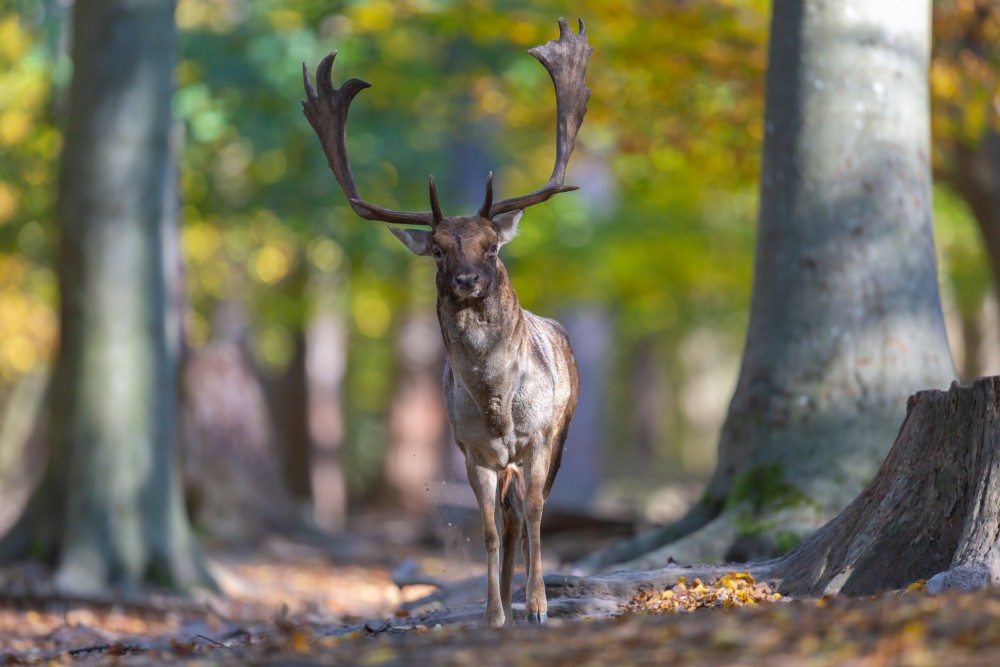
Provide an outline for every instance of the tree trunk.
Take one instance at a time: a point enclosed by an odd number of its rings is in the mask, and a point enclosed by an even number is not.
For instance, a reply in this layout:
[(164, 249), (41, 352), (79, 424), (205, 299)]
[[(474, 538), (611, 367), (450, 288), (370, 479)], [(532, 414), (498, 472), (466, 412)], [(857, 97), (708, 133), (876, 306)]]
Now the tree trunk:
[(169, 149), (170, 104), (175, 53), (174, 2), (105, 0), (74, 5), (72, 57), (74, 65), (57, 213), (61, 233), (58, 264), (61, 299), (60, 347), (54, 372), (47, 470), (24, 514), (0, 546), (2, 556), (40, 555), (58, 567), (56, 583), (64, 591), (82, 594), (99, 592), (111, 587), (127, 590), (149, 583), (182, 588), (210, 582), (186, 521), (176, 463), (177, 347), (167, 290), (169, 268), (164, 258), (165, 212), (173, 207), (176, 190)]
[(25, 503), (43, 471), (45, 463), (45, 408), (48, 404), (49, 382), (48, 374), (45, 370), (30, 373), (19, 380), (5, 399), (0, 414), (0, 535), (4, 534), (18, 518)]
[[(979, 225), (985, 246), (993, 271), (995, 291), (1000, 296), (1000, 128), (1000, 111), (995, 97), (988, 95), (986, 99), (973, 98), (964, 100), (966, 104), (982, 104), (985, 117), (983, 133), (973, 141), (965, 137), (954, 137), (949, 152), (954, 154), (954, 162), (948, 165), (950, 169), (944, 174), (945, 178), (966, 201)], [(996, 66), (1000, 55), (996, 40), (991, 38), (990, 23), (996, 24), (996, 16), (991, 17), (990, 2), (976, 4), (976, 11), (964, 14), (964, 19), (957, 31), (953, 25), (950, 36), (953, 42), (941, 45), (941, 58), (947, 60), (949, 54), (975, 55), (985, 72)], [(971, 90), (986, 83), (981, 74), (970, 76)], [(942, 3), (945, 14), (955, 11), (951, 3)]]
[[(282, 376), (270, 381), (265, 381), (266, 393), (272, 416), (276, 436), (275, 441), (281, 457), (285, 483), (292, 501), (306, 520), (312, 521), (313, 491), (311, 476), (312, 442), (310, 431), (309, 384), (307, 370), (307, 360), (306, 317), (305, 308), (300, 308), (296, 313), (295, 321), (289, 323), (293, 345), (291, 358)], [(283, 289), (287, 298), (304, 305), (307, 299), (308, 271), (304, 262), (300, 262), (284, 282)]]
[(973, 148), (960, 144), (956, 146), (956, 167), (952, 182), (970, 208), (979, 226), (992, 270), (994, 281), (994, 292), (1000, 297), (1000, 133), (991, 130), (985, 136), (980, 144)]
[(903, 587), (915, 581), (930, 578), (934, 589), (956, 586), (964, 588), (1000, 583), (1000, 555), (996, 541), (1000, 528), (1000, 377), (989, 377), (966, 386), (953, 385), (949, 391), (922, 391), (910, 398), (907, 415), (889, 455), (869, 487), (834, 520), (784, 558), (778, 569), (781, 590), (794, 594), (822, 595), (828, 593), (864, 594)]
[(766, 100), (765, 135), (758, 236), (750, 319), (740, 376), (720, 438), (718, 463), (702, 501), (681, 522), (682, 532), (701, 527), (677, 542), (678, 526), (670, 526), (612, 554), (599, 554), (582, 564), (584, 569), (607, 567), (615, 560), (630, 559), (629, 567), (655, 567), (673, 559), (689, 562), (767, 556), (786, 550), (848, 504), (873, 477), (902, 415), (906, 396), (920, 388), (947, 386), (954, 376), (938, 292), (932, 227), (927, 68), (930, 32), (930, 0), (777, 0), (773, 5)]
[(436, 498), (429, 490), (431, 481), (440, 479), (446, 458), (446, 421), (440, 386), (444, 355), (440, 329), (432, 313), (408, 314), (399, 328), (395, 342), (396, 377), (389, 415), (389, 437), (376, 493), (376, 505), (384, 511), (412, 516), (425, 516), (429, 514)]
[(306, 339), (307, 343), (306, 368), (309, 385), (310, 435), (315, 447), (311, 471), (311, 479), (314, 496), (313, 510), (314, 520), (319, 527), (329, 531), (338, 531), (344, 528), (347, 511), (347, 487), (342, 458), (342, 448), (345, 428), (342, 391), (347, 362), (346, 345), (346, 325), (341, 315), (329, 307), (321, 312), (310, 324)]
[(241, 305), (231, 300), (220, 303), (214, 315), (212, 338), (207, 344), (192, 352), (184, 365), (182, 377), (183, 397), (181, 419), (184, 447), (184, 481), (193, 519), (203, 533), (225, 544), (254, 543), (275, 532), (301, 532), (308, 529), (306, 519), (294, 506), (287, 487), (263, 386), (253, 367), (245, 342), (247, 332)]
[(306, 333), (301, 328), (292, 332), (293, 344), (293, 353), (285, 372), (269, 386), (270, 402), (273, 407), (277, 443), (282, 457), (285, 482), (292, 500), (306, 518), (312, 515), (313, 497), (311, 470), (312, 443), (309, 427), (309, 392), (306, 361), (307, 351)]

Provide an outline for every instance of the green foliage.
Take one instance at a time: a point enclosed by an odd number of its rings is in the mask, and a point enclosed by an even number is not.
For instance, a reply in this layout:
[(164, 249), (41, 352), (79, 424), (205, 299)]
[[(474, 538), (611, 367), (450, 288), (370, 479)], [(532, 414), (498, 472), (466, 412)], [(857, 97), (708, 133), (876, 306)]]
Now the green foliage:
[(988, 260), (983, 250), (979, 231), (970, 219), (966, 203), (948, 188), (938, 187), (935, 191), (934, 211), (936, 224), (936, 239), (940, 261), (947, 270), (944, 287), (949, 290), (959, 313), (967, 321), (974, 321), (989, 291), (991, 283), (991, 272)]
[[(614, 320), (613, 386), (625, 385), (626, 363), (637, 345), (655, 339), (672, 386), (688, 381), (679, 359), (684, 341), (710, 330), (735, 357), (745, 326), (752, 272), (768, 12), (765, 0), (712, 0), (694, 3), (478, 0), (353, 0), (348, 2), (180, 0), (181, 55), (173, 111), (183, 131), (182, 184), (183, 245), (191, 310), (184, 319), (188, 341), (197, 347), (211, 337), (213, 313), (222, 300), (240, 299), (249, 310), (255, 356), (265, 372), (278, 374), (291, 356), (293, 336), (317, 310), (336, 310), (349, 325), (350, 355), (347, 382), (353, 458), (369, 468), (385, 434), (380, 421), (392, 388), (392, 337), (406, 312), (433, 307), (433, 269), (421, 258), (413, 258), (377, 223), (361, 221), (347, 207), (300, 107), (302, 62), (313, 68), (332, 48), (340, 52), (333, 70), (335, 86), (354, 76), (374, 83), (352, 105), (348, 144), (358, 186), (365, 199), (390, 207), (426, 210), (426, 177), (434, 173), (446, 214), (472, 210), (480, 202), (486, 172), (493, 169), (499, 197), (528, 192), (546, 180), (553, 162), (554, 103), (550, 79), (525, 49), (557, 37), (555, 17), (584, 17), (594, 51), (588, 74), (592, 97), (567, 178), (583, 188), (528, 211), (519, 237), (503, 253), (524, 306), (556, 317), (576, 305), (599, 306)], [(65, 54), (66, 11), (50, 0), (23, 0), (0, 21), (0, 382), (12, 382), (49, 356), (56, 337), (53, 214), (64, 90), (70, 67)], [(966, 136), (987, 90), (990, 68), (962, 68), (969, 58), (952, 46), (969, 16), (967, 1), (935, 4), (943, 30), (932, 73), (938, 160), (946, 160), (950, 137)], [(987, 269), (963, 207), (946, 193), (939, 193), (937, 211), (946, 284), (963, 310), (980, 302), (987, 285)], [(680, 424), (679, 407), (670, 405), (665, 420)], [(611, 398), (627, 407), (629, 396)]]

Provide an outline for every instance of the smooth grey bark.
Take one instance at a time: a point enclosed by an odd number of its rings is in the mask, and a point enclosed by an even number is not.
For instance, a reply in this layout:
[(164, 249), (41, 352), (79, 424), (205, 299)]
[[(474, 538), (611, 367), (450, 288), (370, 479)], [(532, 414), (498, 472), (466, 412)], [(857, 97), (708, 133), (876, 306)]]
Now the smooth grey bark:
[[(759, 223), (750, 319), (739, 380), (720, 436), (718, 463), (702, 501), (679, 524), (587, 559), (580, 568), (594, 571), (624, 560), (633, 568), (656, 567), (672, 558), (684, 562), (761, 557), (783, 551), (845, 507), (871, 479), (887, 451), (903, 413), (906, 397), (917, 389), (946, 386), (955, 378), (938, 294), (931, 214), (928, 71), (930, 36), (930, 0), (776, 0), (772, 12)], [(678, 527), (697, 531), (677, 540)]]
[(60, 347), (53, 375), (48, 467), (24, 514), (0, 546), (2, 557), (39, 556), (57, 566), (56, 585), (66, 593), (91, 594), (113, 589), (128, 592), (146, 584), (183, 588), (211, 584), (185, 516), (176, 459), (178, 313), (172, 313), (167, 285), (176, 285), (177, 261), (167, 260), (165, 242), (176, 236), (176, 178), (169, 153), (170, 110), (176, 47), (172, 0), (97, 0), (73, 5), (73, 65), (57, 212), (59, 228)]

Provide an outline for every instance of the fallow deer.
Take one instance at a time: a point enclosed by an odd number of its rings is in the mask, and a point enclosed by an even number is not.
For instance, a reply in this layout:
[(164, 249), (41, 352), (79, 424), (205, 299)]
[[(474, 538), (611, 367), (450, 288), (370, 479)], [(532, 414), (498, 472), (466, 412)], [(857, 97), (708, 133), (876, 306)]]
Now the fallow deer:
[[(475, 216), (443, 216), (432, 176), (429, 181), (430, 211), (412, 212), (389, 210), (364, 201), (357, 190), (346, 150), (346, 126), (349, 104), (370, 83), (352, 78), (335, 90), (330, 77), (336, 50), (325, 57), (316, 70), (318, 93), (303, 63), (304, 113), (318, 136), (330, 166), (356, 214), (363, 219), (429, 227), (422, 229), (388, 227), (414, 254), (431, 256), (437, 265), (437, 313), (447, 354), (442, 388), (453, 436), (465, 456), (468, 477), (481, 511), (488, 569), (486, 620), (494, 628), (513, 621), (511, 599), (514, 553), (522, 541), (527, 572), (526, 611), (528, 622), (543, 623), (548, 615), (541, 568), (540, 525), (543, 507), (560, 464), (564, 440), (578, 396), (578, 373), (566, 331), (560, 324), (522, 309), (497, 251), (514, 237), (523, 210), (576, 187), (564, 186), (565, 172), (590, 96), (583, 79), (591, 50), (582, 19), (577, 34), (560, 18), (560, 38), (528, 51), (547, 69), (554, 83), (557, 105), (556, 162), (547, 184), (530, 194), (493, 202), (492, 172), (487, 178), (485, 200)], [(496, 523), (497, 509), (502, 513), (502, 551)]]

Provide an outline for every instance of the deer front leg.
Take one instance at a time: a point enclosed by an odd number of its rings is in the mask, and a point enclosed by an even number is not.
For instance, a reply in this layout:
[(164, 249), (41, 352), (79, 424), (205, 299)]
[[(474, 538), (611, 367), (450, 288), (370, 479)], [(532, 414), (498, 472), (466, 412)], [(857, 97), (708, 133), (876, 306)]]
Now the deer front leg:
[(541, 565), (540, 526), (544, 501), (543, 491), (549, 465), (549, 451), (542, 446), (542, 441), (536, 440), (530, 448), (526, 463), (526, 495), (524, 505), (524, 515), (528, 542), (526, 563), (527, 575), (526, 604), (527, 619), (529, 623), (544, 623), (547, 619), (547, 603)]
[(497, 500), (498, 477), (497, 472), (476, 462), (475, 455), (470, 452), (466, 459), (467, 474), (478, 503), (482, 518), (484, 541), (487, 554), (487, 575), (488, 579), (486, 619), (490, 627), (502, 627), (505, 622), (505, 615), (500, 596), (500, 542), (495, 519), (495, 511)]

